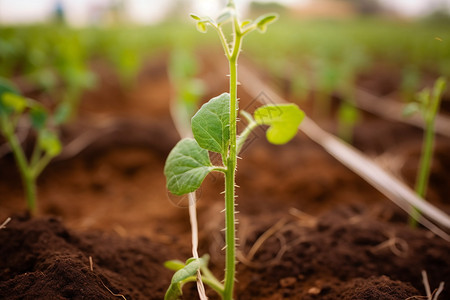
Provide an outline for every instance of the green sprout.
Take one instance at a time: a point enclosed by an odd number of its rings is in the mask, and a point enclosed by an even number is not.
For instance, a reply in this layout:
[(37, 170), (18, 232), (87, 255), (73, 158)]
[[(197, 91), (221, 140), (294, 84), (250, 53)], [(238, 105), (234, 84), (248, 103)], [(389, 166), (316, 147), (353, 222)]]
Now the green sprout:
[[(237, 64), (244, 36), (253, 31), (265, 32), (268, 24), (276, 20), (277, 16), (273, 14), (264, 15), (253, 21), (240, 22), (235, 9), (234, 1), (229, 1), (225, 10), (216, 20), (191, 14), (197, 25), (197, 29), (201, 32), (206, 32), (209, 25), (213, 27), (218, 34), (229, 64), (229, 93), (225, 93), (213, 98), (202, 106), (192, 118), (191, 125), (194, 138), (184, 138), (171, 151), (166, 161), (164, 172), (166, 177), (168, 190), (174, 195), (182, 195), (196, 191), (200, 186), (206, 176), (212, 171), (223, 173), (225, 178), (225, 277), (222, 285), (206, 267), (206, 262), (201, 259), (190, 259), (185, 264), (179, 263), (167, 293), (165, 299), (176, 299), (180, 297), (183, 284), (187, 282), (196, 280), (195, 274), (200, 268), (203, 282), (212, 288), (224, 299), (229, 300), (233, 298), (236, 264), (235, 178), (238, 155), (251, 131), (258, 125), (269, 125), (266, 135), (269, 142), (276, 144), (285, 144), (294, 137), (305, 114), (294, 104), (278, 105), (266, 105), (259, 108), (252, 115), (244, 111), (240, 112), (248, 121), (247, 127), (238, 137), (237, 132), (237, 120), (238, 106), (237, 87), (238, 83), (237, 72)], [(223, 164), (216, 166), (210, 162), (209, 151), (219, 153)], [(233, 40), (230, 47), (222, 27), (227, 24), (231, 24)]]
[[(46, 109), (39, 103), (33, 100), (22, 97), (14, 87), (8, 82), (0, 78), (0, 132), (5, 138), (11, 149), (19, 169), (25, 191), (25, 195), (28, 208), (32, 214), (36, 214), (36, 182), (37, 178), (52, 159), (61, 152), (61, 144), (56, 133), (50, 129), (49, 115)], [(24, 117), (28, 118), (32, 127), (37, 133), (35, 145), (30, 159), (28, 159), (16, 133), (19, 124), (19, 120)]]
[[(425, 124), (425, 129), (419, 168), (416, 179), (415, 190), (420, 197), (425, 198), (428, 184), (433, 153), (434, 141), (434, 134), (435, 120), (438, 113), (442, 95), (445, 89), (446, 81), (442, 76), (436, 80), (432, 91), (428, 88), (427, 88), (418, 93), (415, 101), (410, 103), (405, 107), (404, 112), (405, 115), (412, 115), (413, 113), (420, 112)], [(416, 227), (421, 212), (414, 207), (410, 220), (411, 226)]]

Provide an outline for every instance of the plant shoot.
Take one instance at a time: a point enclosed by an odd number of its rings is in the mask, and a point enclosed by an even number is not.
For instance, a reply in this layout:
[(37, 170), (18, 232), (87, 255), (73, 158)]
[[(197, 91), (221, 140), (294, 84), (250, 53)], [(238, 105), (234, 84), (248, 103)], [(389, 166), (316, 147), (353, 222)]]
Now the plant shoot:
[[(216, 20), (191, 14), (197, 25), (197, 29), (201, 32), (206, 32), (209, 25), (217, 32), (229, 64), (229, 92), (219, 95), (203, 105), (197, 113), (192, 117), (191, 124), (194, 139), (188, 138), (182, 139), (172, 150), (167, 159), (164, 171), (167, 181), (167, 187), (170, 192), (176, 195), (182, 195), (193, 192), (198, 189), (206, 176), (212, 171), (223, 173), (225, 178), (225, 238), (226, 248), (225, 275), (223, 286), (206, 267), (206, 260), (198, 259), (190, 259), (184, 264), (180, 263), (173, 269), (177, 271), (167, 292), (165, 299), (177, 299), (181, 294), (182, 285), (187, 282), (196, 280), (195, 274), (200, 268), (203, 282), (212, 288), (224, 299), (229, 300), (233, 298), (236, 263), (235, 177), (238, 154), (250, 132), (258, 125), (268, 125), (267, 138), (272, 144), (285, 144), (294, 137), (304, 116), (303, 112), (294, 104), (280, 105), (266, 105), (257, 109), (252, 117), (249, 113), (241, 112), (250, 123), (240, 136), (237, 135), (237, 122), (238, 104), (237, 89), (238, 81), (237, 64), (244, 36), (255, 30), (265, 32), (268, 24), (276, 20), (277, 16), (273, 14), (264, 15), (253, 21), (239, 21), (233, 0), (229, 2), (225, 10)], [(220, 154), (222, 161), (222, 165), (212, 165), (209, 156), (209, 151)], [(230, 44), (223, 31), (224, 25), (231, 25), (233, 39)]]

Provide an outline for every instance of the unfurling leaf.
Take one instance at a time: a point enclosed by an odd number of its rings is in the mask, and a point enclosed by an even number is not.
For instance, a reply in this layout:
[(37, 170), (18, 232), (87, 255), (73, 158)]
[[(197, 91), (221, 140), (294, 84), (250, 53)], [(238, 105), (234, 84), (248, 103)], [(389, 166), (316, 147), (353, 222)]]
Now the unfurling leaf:
[(178, 142), (178, 143), (171, 151), (166, 161), (164, 172), (167, 182), (167, 187), (170, 192), (176, 195), (183, 195), (194, 191), (199, 188), (202, 182), (206, 176), (213, 168), (209, 158), (208, 151), (200, 147), (194, 139), (187, 138)]
[(169, 287), (165, 295), (165, 300), (177, 300), (181, 298), (182, 292), (182, 288), (183, 280), (195, 275), (202, 265), (203, 262), (201, 258), (199, 259), (194, 259), (192, 258), (187, 261), (185, 266), (177, 271), (173, 276)]
[(191, 13), (190, 16), (191, 18), (197, 21), (200, 21), (201, 19), (198, 15)]
[(229, 129), (230, 115), (230, 95), (227, 93), (223, 93), (204, 104), (196, 114), (192, 118), (192, 130), (194, 137), (200, 146), (201, 147), (207, 150), (219, 153), (226, 155), (228, 147), (230, 133)]
[(277, 15), (273, 14), (267, 14), (261, 16), (257, 19), (255, 21), (256, 25), (258, 30), (263, 33), (266, 31), (268, 24), (269, 24), (275, 21), (278, 17)]
[(196, 23), (197, 27), (197, 30), (202, 33), (206, 33), (207, 31), (206, 25), (205, 22), (201, 21), (200, 21)]
[(291, 140), (295, 135), (297, 133), (298, 127), (305, 116), (303, 111), (299, 109), (297, 105), (293, 104), (286, 104), (284, 105), (266, 105), (259, 108), (254, 112), (255, 121), (260, 125), (268, 125), (270, 126), (266, 134), (268, 141), (274, 144), (284, 144)]
[(183, 268), (185, 265), (186, 264), (179, 260), (172, 260), (164, 262), (164, 267), (170, 270), (177, 271)]

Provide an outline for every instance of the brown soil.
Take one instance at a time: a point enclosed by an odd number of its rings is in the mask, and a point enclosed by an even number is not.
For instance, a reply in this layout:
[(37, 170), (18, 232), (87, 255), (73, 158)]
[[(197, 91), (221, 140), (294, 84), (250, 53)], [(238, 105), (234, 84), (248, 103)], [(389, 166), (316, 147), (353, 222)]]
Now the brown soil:
[[(169, 259), (188, 259), (190, 250), (190, 231), (187, 210), (182, 199), (167, 196), (163, 174), (164, 159), (178, 138), (169, 116), (170, 87), (165, 70), (164, 57), (149, 63), (136, 84), (130, 91), (123, 91), (107, 66), (97, 63), (96, 68), (100, 75), (100, 88), (86, 94), (82, 102), (80, 119), (63, 131), (66, 142), (87, 132), (90, 139), (82, 151), (68, 154), (56, 160), (46, 170), (39, 179), (39, 205), (41, 217), (31, 219), (17, 214), (25, 209), (20, 181), (11, 154), (0, 159), (0, 219), (12, 218), (6, 229), (0, 230), (0, 275), (0, 299), (120, 299), (119, 293), (128, 299), (161, 299), (173, 273), (164, 269), (163, 262)], [(402, 299), (425, 294), (420, 272), (426, 269), (432, 290), (442, 281), (450, 285), (450, 244), (422, 229), (411, 229), (406, 225), (407, 216), (379, 193), (301, 134), (282, 148), (265, 142), (264, 131), (256, 131), (240, 160), (237, 181), (239, 185), (239, 260), (236, 290), (237, 299)], [(357, 129), (356, 145), (377, 158), (412, 185), (420, 151), (420, 131), (367, 116)], [(211, 269), (221, 278), (223, 271), (223, 237), (220, 230), (223, 226), (222, 177), (209, 175), (199, 193), (200, 252), (211, 254)], [(450, 149), (449, 140), (442, 139), (437, 142), (437, 154), (433, 166), (429, 195), (431, 200), (446, 211), (450, 211), (448, 196)], [(226, 89), (226, 76), (215, 82), (209, 96)], [(185, 288), (185, 299), (196, 299), (194, 285)], [(252, 106), (252, 99), (241, 91), (242, 107)], [(250, 255), (252, 247), (265, 236), (264, 242)], [(447, 299), (450, 295), (447, 287), (440, 299)], [(205, 64), (203, 73), (208, 75), (212, 68)]]

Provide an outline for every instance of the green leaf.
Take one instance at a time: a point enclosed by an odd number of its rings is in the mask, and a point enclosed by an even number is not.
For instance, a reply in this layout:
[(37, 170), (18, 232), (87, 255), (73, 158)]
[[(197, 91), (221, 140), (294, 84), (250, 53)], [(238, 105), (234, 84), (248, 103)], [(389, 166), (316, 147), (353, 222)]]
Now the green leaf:
[(197, 30), (202, 33), (206, 33), (207, 31), (206, 25), (205, 22), (201, 21), (199, 21), (198, 23), (197, 21), (196, 27), (197, 25)]
[(412, 103), (408, 103), (404, 108), (402, 112), (402, 114), (404, 117), (408, 117), (420, 111), (420, 108), (418, 103), (416, 102), (410, 102)]
[(183, 268), (185, 265), (186, 264), (179, 260), (172, 260), (164, 262), (164, 267), (166, 267), (168, 269), (175, 271), (177, 271)]
[(61, 152), (62, 148), (61, 142), (60, 141), (55, 133), (45, 129), (39, 131), (39, 147), (44, 150), (47, 154), (53, 157), (57, 155)]
[(208, 150), (226, 155), (228, 148), (229, 139), (230, 133), (229, 129), (230, 115), (230, 95), (227, 93), (223, 93), (204, 104), (196, 114), (192, 118), (192, 130), (194, 137), (200, 146), (201, 147)]
[(177, 143), (170, 153), (166, 161), (164, 172), (167, 182), (167, 187), (170, 192), (176, 195), (182, 195), (194, 191), (199, 188), (202, 182), (206, 176), (213, 168), (209, 158), (208, 151), (200, 147), (194, 139), (186, 138)]
[(0, 100), (0, 111), (2, 112), (6, 112), (7, 114), (16, 113), (20, 113), (24, 111), (27, 106), (27, 100), (23, 97), (17, 94), (15, 94), (10, 92), (6, 92), (1, 95)]
[(9, 93), (18, 95), (20, 94), (19, 92), (13, 84), (9, 81), (3, 78), (0, 78), (0, 100), (4, 93)]
[(298, 127), (305, 116), (303, 111), (299, 109), (297, 105), (293, 104), (286, 104), (284, 105), (266, 105), (259, 108), (254, 112), (255, 121), (260, 125), (269, 125), (270, 127), (266, 134), (268, 141), (274, 144), (284, 144), (291, 140), (295, 135), (297, 133)]
[(198, 15), (191, 13), (190, 16), (191, 18), (197, 21), (200, 21), (201, 19)]
[(252, 23), (252, 21), (250, 20), (244, 20), (241, 24), (241, 28), (243, 28), (248, 25)]
[(37, 103), (33, 103), (33, 104), (30, 109), (30, 116), (32, 125), (36, 130), (40, 130), (44, 128), (45, 126), (48, 114), (45, 108)]
[(182, 294), (182, 281), (190, 277), (195, 275), (200, 268), (202, 263), (201, 264), (201, 259), (193, 259), (182, 268), (175, 273), (172, 278), (171, 283), (165, 295), (165, 300), (176, 300), (180, 298)]
[(263, 33), (266, 31), (268, 24), (269, 24), (275, 21), (278, 17), (277, 15), (273, 14), (266, 14), (259, 17), (259, 18), (255, 20), (256, 25), (258, 30)]
[(233, 15), (233, 11), (232, 10), (228, 8), (229, 9), (225, 9), (219, 16), (216, 21), (218, 25), (221, 25), (225, 23), (231, 19)]

